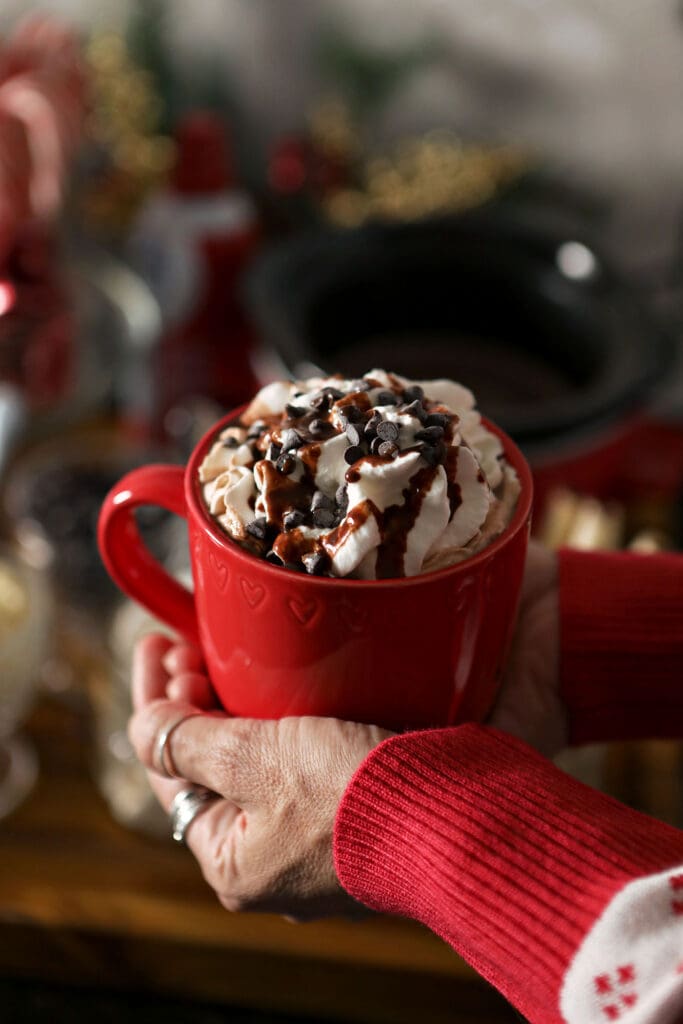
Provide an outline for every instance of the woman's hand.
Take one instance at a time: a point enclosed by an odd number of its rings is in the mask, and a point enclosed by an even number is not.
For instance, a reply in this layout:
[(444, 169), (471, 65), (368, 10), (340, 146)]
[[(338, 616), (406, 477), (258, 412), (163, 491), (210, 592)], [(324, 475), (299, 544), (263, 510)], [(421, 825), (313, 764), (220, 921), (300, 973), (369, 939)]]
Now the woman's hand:
[[(371, 749), (391, 734), (379, 728), (324, 718), (287, 718), (275, 721), (231, 718), (218, 711), (197, 651), (157, 635), (145, 637), (136, 648), (133, 675), (133, 700), (136, 711), (128, 729), (137, 754), (148, 770), (151, 785), (167, 812), (175, 795), (189, 783), (205, 786), (221, 796), (195, 819), (187, 831), (187, 841), (207, 880), (226, 909), (270, 911), (304, 919), (336, 914), (356, 914), (363, 911), (342, 889), (335, 874), (332, 853), (332, 833), (337, 808), (350, 778)], [(154, 759), (158, 735), (185, 714), (196, 713), (172, 730), (166, 750), (166, 765), (180, 781), (167, 779), (155, 771)]]
[(559, 605), (557, 559), (555, 554), (533, 540), (529, 546), (517, 624), (500, 694), (489, 720), (490, 724), (523, 740), (547, 756), (553, 756), (566, 746), (567, 733), (566, 714), (560, 697), (559, 682)]
[[(219, 795), (190, 825), (186, 838), (208, 882), (226, 909), (274, 911), (301, 919), (336, 914), (359, 914), (362, 910), (339, 886), (332, 856), (332, 834), (338, 805), (351, 777), (368, 753), (390, 733), (377, 727), (315, 717), (262, 720), (230, 718), (219, 710), (199, 654), (195, 649), (157, 635), (145, 637), (136, 650), (133, 675), (133, 701), (136, 712), (130, 724), (131, 741), (147, 770), (152, 787), (167, 812), (176, 794), (190, 783), (205, 786)], [(517, 627), (500, 696), (489, 723), (525, 740), (548, 756), (564, 746), (566, 727), (558, 686), (559, 634), (556, 556), (537, 544), (530, 545)], [(172, 768), (172, 781), (158, 773), (158, 737), (182, 718), (171, 733), (166, 750), (166, 768)]]

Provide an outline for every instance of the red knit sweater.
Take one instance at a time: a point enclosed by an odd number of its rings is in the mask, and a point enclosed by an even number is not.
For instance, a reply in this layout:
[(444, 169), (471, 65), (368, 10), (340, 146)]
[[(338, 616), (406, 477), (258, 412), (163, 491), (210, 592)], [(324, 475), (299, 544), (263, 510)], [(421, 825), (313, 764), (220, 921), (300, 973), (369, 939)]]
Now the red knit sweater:
[[(672, 1024), (683, 1019), (683, 832), (634, 811), (570, 778), (525, 744), (486, 726), (466, 725), (454, 728), (410, 733), (391, 738), (373, 751), (354, 776), (340, 807), (336, 823), (335, 856), (340, 881), (352, 896), (376, 910), (413, 917), (441, 935), (533, 1024), (588, 1024), (616, 1020), (629, 1024)], [(683, 736), (683, 556), (590, 554), (565, 551), (560, 554), (561, 684), (573, 743), (640, 737)]]

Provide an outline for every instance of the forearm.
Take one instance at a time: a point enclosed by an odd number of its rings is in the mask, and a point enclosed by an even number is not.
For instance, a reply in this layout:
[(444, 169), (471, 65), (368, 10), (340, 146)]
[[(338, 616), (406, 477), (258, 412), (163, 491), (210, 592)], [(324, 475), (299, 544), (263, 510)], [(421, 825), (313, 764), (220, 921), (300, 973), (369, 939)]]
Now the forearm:
[(561, 695), (567, 710), (570, 744), (654, 737), (683, 737), (683, 555), (598, 554), (565, 550), (559, 553), (560, 630), (560, 677)]
[[(576, 782), (522, 743), (492, 729), (472, 725), (394, 737), (375, 750), (363, 764), (348, 788), (337, 818), (335, 851), (339, 879), (352, 896), (378, 911), (401, 914), (421, 921), (445, 939), (534, 1024), (554, 1024), (563, 1020), (592, 1024), (592, 1017), (564, 1016), (560, 1008), (562, 988), (575, 955), (619, 891), (634, 879), (683, 864), (683, 834), (624, 807)], [(575, 985), (592, 991), (595, 977), (609, 966), (588, 946), (588, 962)], [(595, 992), (596, 1021), (605, 1019)], [(683, 915), (676, 941), (683, 939)]]

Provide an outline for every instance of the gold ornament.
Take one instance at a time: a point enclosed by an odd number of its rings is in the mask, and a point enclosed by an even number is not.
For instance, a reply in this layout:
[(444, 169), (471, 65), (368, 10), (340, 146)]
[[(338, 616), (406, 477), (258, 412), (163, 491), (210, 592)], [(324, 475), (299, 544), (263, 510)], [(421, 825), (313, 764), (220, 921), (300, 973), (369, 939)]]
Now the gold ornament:
[(82, 200), (83, 211), (90, 227), (117, 236), (125, 234), (145, 198), (165, 179), (173, 164), (175, 153), (174, 141), (158, 131), (162, 102), (151, 75), (134, 64), (122, 35), (104, 31), (93, 36), (85, 50), (90, 73), (91, 107), (86, 123), (86, 137), (105, 156), (104, 169), (91, 178)]
[(483, 203), (522, 175), (530, 165), (530, 156), (520, 148), (512, 146), (489, 147), (463, 144), (457, 136), (449, 132), (433, 131), (421, 137), (402, 140), (391, 154), (372, 158), (362, 167), (358, 187), (332, 193), (323, 203), (327, 219), (340, 226), (352, 227), (369, 220), (414, 220), (440, 214), (460, 212)]

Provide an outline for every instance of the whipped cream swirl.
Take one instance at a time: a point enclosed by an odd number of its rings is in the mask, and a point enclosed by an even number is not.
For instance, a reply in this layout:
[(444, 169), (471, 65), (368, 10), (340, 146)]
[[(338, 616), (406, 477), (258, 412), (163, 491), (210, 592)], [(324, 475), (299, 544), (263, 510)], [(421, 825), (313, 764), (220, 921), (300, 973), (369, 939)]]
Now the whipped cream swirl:
[(207, 509), (226, 532), (249, 551), (280, 566), (317, 575), (371, 579), (411, 576), (458, 562), (482, 549), (507, 526), (520, 490), (515, 472), (505, 461), (500, 441), (482, 422), (471, 391), (450, 380), (414, 381), (377, 369), (351, 381), (338, 376), (275, 382), (263, 387), (240, 417), (222, 431), (201, 464), (199, 474)]

